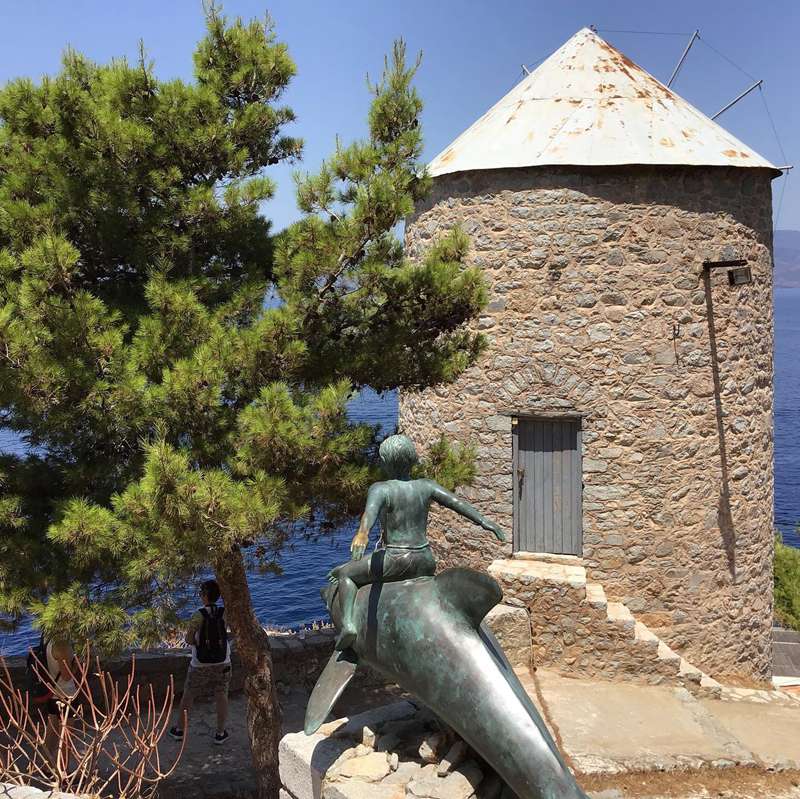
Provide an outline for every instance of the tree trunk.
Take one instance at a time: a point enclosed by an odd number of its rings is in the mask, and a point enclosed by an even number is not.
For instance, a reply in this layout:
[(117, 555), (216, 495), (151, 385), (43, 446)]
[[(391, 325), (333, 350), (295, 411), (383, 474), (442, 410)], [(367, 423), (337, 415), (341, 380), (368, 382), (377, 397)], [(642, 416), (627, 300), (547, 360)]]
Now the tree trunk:
[(277, 696), (271, 655), (268, 637), (256, 618), (253, 608), (242, 555), (238, 548), (228, 552), (214, 564), (216, 576), (225, 605), (225, 616), (235, 638), (236, 648), (245, 677), (244, 688), (247, 699), (247, 723), (253, 762), (256, 773), (258, 799), (278, 799), (280, 786), (278, 767), (278, 746), (281, 735), (281, 712)]

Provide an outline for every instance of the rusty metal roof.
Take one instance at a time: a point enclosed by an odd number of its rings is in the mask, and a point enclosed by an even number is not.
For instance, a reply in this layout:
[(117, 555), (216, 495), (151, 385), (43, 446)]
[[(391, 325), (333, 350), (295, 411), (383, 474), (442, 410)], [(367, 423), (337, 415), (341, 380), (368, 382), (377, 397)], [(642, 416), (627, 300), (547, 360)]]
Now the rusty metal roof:
[(668, 88), (588, 28), (583, 28), (513, 89), (433, 160), (428, 168), (433, 176), (462, 171), (552, 165), (620, 165), (624, 164), (730, 166), (778, 169)]

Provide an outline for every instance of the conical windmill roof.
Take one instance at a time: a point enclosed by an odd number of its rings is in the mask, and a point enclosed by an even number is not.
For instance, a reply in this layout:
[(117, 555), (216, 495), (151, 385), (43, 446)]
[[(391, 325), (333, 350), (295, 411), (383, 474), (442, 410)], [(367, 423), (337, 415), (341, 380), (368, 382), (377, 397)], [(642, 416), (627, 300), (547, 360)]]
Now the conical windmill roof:
[(433, 176), (470, 170), (560, 165), (608, 166), (613, 165), (684, 165), (777, 168), (645, 71), (588, 28), (583, 28), (514, 88), (433, 160), (428, 169)]

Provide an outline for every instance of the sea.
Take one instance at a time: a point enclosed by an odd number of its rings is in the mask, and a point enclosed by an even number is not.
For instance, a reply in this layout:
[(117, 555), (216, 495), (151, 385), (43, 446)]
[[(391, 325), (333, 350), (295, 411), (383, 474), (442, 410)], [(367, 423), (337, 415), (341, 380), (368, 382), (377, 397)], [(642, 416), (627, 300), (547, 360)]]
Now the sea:
[[(800, 522), (800, 375), (800, 288), (775, 289), (775, 522), (786, 543), (800, 547), (800, 536), (796, 527)], [(357, 518), (331, 533), (300, 539), (289, 544), (278, 558), (283, 573), (251, 574), (249, 581), (253, 602), (259, 620), (266, 626), (281, 629), (293, 629), (326, 620), (326, 612), (318, 591), (331, 567), (348, 559), (350, 541), (357, 526)], [(397, 425), (398, 401), (396, 392), (379, 393), (366, 389), (349, 404), (348, 414), (355, 421), (380, 425), (382, 434), (391, 434)], [(0, 656), (24, 653), (38, 636), (29, 623), (24, 623), (12, 633), (0, 633)], [(21, 443), (11, 434), (0, 430), (0, 451), (22, 451)]]

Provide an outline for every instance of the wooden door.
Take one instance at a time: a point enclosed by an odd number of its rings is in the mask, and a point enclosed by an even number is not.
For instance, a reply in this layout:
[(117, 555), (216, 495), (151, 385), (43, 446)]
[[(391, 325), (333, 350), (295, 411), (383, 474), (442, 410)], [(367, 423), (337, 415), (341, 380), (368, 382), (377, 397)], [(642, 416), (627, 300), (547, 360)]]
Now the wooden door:
[(582, 481), (580, 420), (575, 418), (540, 419), (531, 418), (519, 418), (514, 426), (513, 478), (514, 484), (514, 550), (521, 551), (582, 555)]

